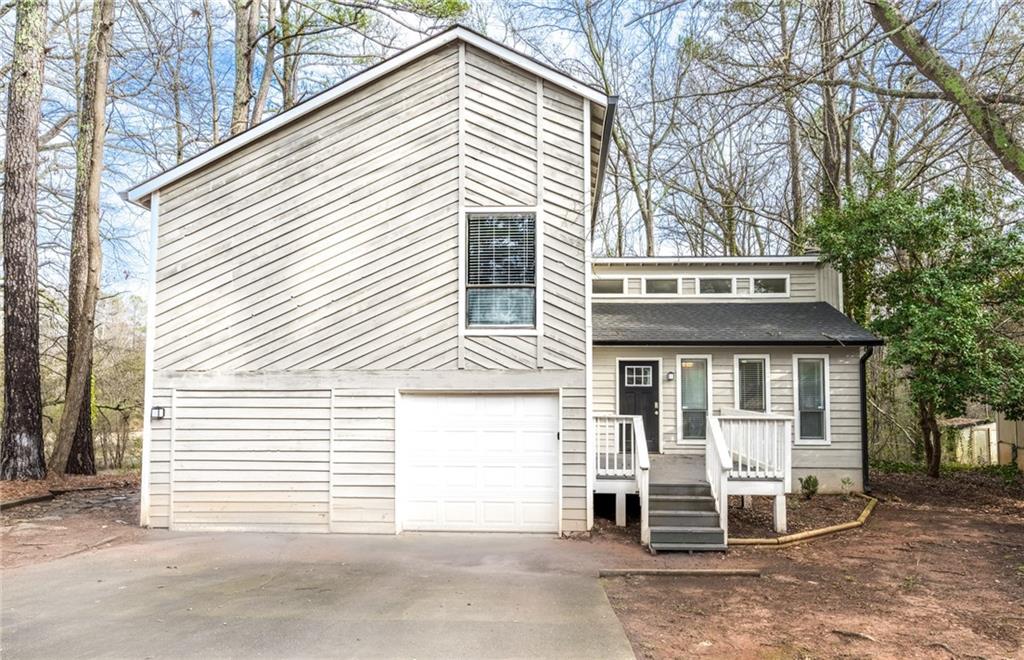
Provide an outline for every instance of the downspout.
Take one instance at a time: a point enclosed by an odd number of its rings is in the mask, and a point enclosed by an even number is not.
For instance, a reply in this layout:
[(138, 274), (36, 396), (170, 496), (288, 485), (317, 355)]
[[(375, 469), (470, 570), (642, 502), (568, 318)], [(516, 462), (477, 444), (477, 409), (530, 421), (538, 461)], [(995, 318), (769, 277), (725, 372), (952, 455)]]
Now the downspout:
[(867, 405), (866, 365), (868, 360), (873, 355), (874, 347), (869, 345), (859, 360), (860, 398), (861, 428), (862, 478), (862, 484), (863, 492), (867, 494), (871, 492), (869, 481), (869, 447)]

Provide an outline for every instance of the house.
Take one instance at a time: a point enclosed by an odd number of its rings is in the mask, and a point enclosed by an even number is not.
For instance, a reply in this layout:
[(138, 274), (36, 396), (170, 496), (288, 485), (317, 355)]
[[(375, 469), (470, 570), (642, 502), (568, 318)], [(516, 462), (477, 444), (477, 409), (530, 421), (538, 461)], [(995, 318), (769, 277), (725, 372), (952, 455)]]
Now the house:
[[(832, 484), (847, 476), (860, 485), (857, 363), (860, 347), (878, 342), (838, 313), (839, 277), (812, 257), (716, 260), (591, 260), (588, 245), (617, 100), (463, 27), (454, 27), (129, 190), (127, 198), (150, 209), (153, 234), (141, 523), (181, 530), (247, 530), (393, 534), (401, 531), (584, 532), (592, 528), (594, 492), (636, 493), (642, 500), (645, 539), (692, 535), (697, 549), (722, 547), (727, 532), (715, 516), (671, 517), (653, 526), (647, 510), (686, 501), (721, 512), (729, 489), (781, 493), (801, 471), (815, 472)], [(809, 384), (794, 424), (793, 369)], [(789, 435), (802, 424), (801, 439), (789, 462)], [(707, 397), (699, 396), (701, 364), (705, 370)], [(624, 397), (615, 388), (622, 369)]]

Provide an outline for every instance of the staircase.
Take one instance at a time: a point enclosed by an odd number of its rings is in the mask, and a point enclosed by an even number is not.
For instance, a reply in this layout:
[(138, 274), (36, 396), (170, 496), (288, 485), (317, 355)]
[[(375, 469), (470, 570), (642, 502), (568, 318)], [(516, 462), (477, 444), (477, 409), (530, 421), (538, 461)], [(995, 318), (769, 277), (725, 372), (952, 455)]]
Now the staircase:
[(721, 527), (714, 496), (708, 483), (697, 481), (681, 483), (670, 481), (655, 482), (652, 477), (649, 499), (650, 548), (654, 551), (726, 551), (725, 532)]

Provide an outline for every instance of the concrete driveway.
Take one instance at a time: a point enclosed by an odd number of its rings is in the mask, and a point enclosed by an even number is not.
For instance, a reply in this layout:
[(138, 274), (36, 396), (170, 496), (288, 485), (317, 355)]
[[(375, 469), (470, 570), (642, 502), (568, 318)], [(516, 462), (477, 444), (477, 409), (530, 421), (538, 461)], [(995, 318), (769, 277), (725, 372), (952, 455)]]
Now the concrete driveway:
[(244, 534), (187, 534), (154, 531), (143, 542), (4, 572), (1, 651), (4, 658), (111, 657), (123, 658), (210, 657), (563, 658), (633, 658), (632, 650), (596, 576), (596, 561), (584, 543), (519, 535), (406, 535), (392, 537)]

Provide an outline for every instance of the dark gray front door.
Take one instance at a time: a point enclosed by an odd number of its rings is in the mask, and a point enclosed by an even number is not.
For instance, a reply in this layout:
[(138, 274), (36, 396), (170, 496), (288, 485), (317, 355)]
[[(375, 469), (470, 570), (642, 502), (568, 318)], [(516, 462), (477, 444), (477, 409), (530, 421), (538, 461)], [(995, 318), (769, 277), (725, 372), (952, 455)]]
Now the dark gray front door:
[(657, 361), (636, 360), (638, 361), (619, 361), (618, 372), (618, 414), (629, 415), (639, 415), (643, 417), (648, 448), (649, 452), (658, 452), (660, 434), (659, 413), (659, 397), (660, 375)]

